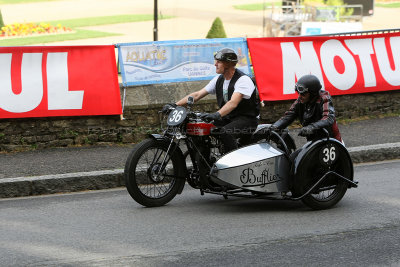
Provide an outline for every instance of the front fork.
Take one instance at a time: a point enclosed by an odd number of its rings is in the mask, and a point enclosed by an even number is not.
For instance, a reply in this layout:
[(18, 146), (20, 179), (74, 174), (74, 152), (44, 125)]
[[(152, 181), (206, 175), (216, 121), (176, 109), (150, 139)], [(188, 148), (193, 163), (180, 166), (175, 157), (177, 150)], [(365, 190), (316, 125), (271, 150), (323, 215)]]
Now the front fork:
[[(184, 161), (183, 153), (179, 147), (179, 145), (181, 138), (177, 138), (176, 135), (172, 135), (172, 137), (167, 137), (163, 135), (157, 134), (151, 134), (150, 137), (155, 139), (159, 141), (168, 142), (168, 147), (166, 152), (161, 161), (160, 166), (154, 173), (155, 175), (154, 179), (158, 179), (159, 175), (163, 172), (171, 158), (175, 153)], [(158, 160), (161, 155), (159, 156), (156, 154), (151, 164), (153, 165), (154, 161), (158, 161)], [(186, 178), (184, 177), (179, 177), (184, 179)]]
[[(168, 148), (165, 154), (164, 155), (159, 168), (157, 168), (154, 172), (154, 181), (159, 181), (159, 176), (162, 174), (176, 149), (176, 148), (178, 145), (173, 146), (175, 140), (174, 139), (176, 138), (171, 138), (169, 144)], [(151, 163), (151, 167), (155, 162), (156, 161), (158, 161), (159, 156), (157, 155), (158, 153), (157, 151), (157, 153), (153, 159), (153, 162)], [(179, 145), (179, 140), (178, 143)], [(172, 150), (171, 152), (169, 151)]]

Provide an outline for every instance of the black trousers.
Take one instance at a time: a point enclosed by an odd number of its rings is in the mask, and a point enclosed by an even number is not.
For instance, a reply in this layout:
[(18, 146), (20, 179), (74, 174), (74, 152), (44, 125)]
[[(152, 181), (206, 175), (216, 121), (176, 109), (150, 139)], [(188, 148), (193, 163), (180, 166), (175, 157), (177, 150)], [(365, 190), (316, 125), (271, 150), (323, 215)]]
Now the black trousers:
[(250, 143), (252, 133), (254, 132), (258, 124), (258, 119), (253, 117), (243, 116), (238, 116), (234, 118), (224, 118), (220, 121), (215, 121), (214, 125), (218, 127), (217, 133), (220, 135), (220, 139), (223, 145), (224, 149), (224, 153), (226, 153), (237, 148), (238, 148), (238, 144), (237, 139), (239, 139), (240, 145), (246, 145)]

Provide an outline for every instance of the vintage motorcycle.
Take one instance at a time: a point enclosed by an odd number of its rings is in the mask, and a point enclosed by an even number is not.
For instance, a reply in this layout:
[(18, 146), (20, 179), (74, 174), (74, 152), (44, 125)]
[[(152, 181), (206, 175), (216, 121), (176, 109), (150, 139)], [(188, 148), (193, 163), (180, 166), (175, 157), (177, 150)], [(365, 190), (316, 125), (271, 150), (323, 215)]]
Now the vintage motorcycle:
[[(268, 124), (259, 125), (252, 136), (252, 144), (240, 147), (233, 151), (226, 153), (219, 137), (219, 131), (211, 122), (207, 122), (201, 119), (201, 113), (192, 111), (193, 98), (188, 98), (188, 108), (179, 106), (171, 110), (167, 119), (167, 127), (162, 134), (153, 134), (135, 146), (127, 159), (124, 172), (126, 186), (129, 193), (134, 200), (143, 206), (152, 207), (161, 206), (172, 200), (176, 195), (181, 193), (186, 182), (192, 187), (200, 190), (201, 194), (208, 193), (222, 195), (225, 199), (230, 196), (274, 200), (300, 200), (312, 209), (326, 209), (332, 207), (341, 200), (348, 188), (357, 187), (357, 183), (353, 179), (353, 166), (349, 153), (343, 144), (335, 139), (329, 137), (328, 131), (326, 138), (306, 143), (301, 150), (294, 152), (296, 148), (295, 144), (287, 129), (280, 132), (271, 131)], [(186, 146), (187, 152), (182, 152)]]

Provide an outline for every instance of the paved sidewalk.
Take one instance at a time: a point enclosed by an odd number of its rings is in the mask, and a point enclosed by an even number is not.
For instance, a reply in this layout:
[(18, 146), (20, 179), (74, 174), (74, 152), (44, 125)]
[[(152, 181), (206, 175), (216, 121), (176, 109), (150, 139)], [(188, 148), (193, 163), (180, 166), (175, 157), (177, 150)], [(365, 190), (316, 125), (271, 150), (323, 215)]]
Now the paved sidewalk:
[[(116, 146), (102, 146), (63, 148), (56, 148), (26, 152), (0, 154), (0, 197), (13, 197), (77, 191), (103, 189), (123, 186), (123, 168), (133, 145)], [(387, 118), (366, 120), (339, 126), (346, 144), (355, 163), (395, 159), (400, 159), (400, 116)], [(297, 136), (298, 129), (294, 129), (292, 133), (298, 147), (305, 143), (303, 138)]]

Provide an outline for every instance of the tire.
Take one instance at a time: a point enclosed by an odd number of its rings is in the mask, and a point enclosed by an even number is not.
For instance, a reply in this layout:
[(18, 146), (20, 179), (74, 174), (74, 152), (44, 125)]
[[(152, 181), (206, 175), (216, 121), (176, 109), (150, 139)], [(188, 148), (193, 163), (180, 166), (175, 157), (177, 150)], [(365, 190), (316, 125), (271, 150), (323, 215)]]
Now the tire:
[(143, 141), (135, 146), (128, 158), (125, 167), (125, 184), (130, 195), (135, 201), (144, 206), (149, 207), (156, 207), (164, 205), (173, 199), (179, 191), (183, 188), (185, 181), (185, 170), (183, 158), (177, 153), (170, 155), (167, 165), (163, 172), (157, 176), (157, 170), (161, 165), (166, 154), (169, 143), (165, 141), (158, 140), (151, 138)]
[[(307, 155), (301, 160), (298, 171), (295, 177), (294, 184), (294, 196), (300, 196), (304, 194), (329, 170), (333, 171), (351, 180), (353, 179), (353, 167), (351, 159), (349, 155), (342, 146), (335, 145), (335, 147), (338, 151), (338, 157), (336, 161), (332, 163), (329, 168), (320, 164), (319, 157), (319, 152), (322, 146), (317, 146), (311, 149)], [(309, 207), (315, 210), (319, 210), (331, 208), (335, 205), (342, 199), (346, 192), (348, 187), (348, 182), (332, 174), (330, 174), (328, 178), (321, 183), (315, 190), (303, 198), (302, 202)]]

